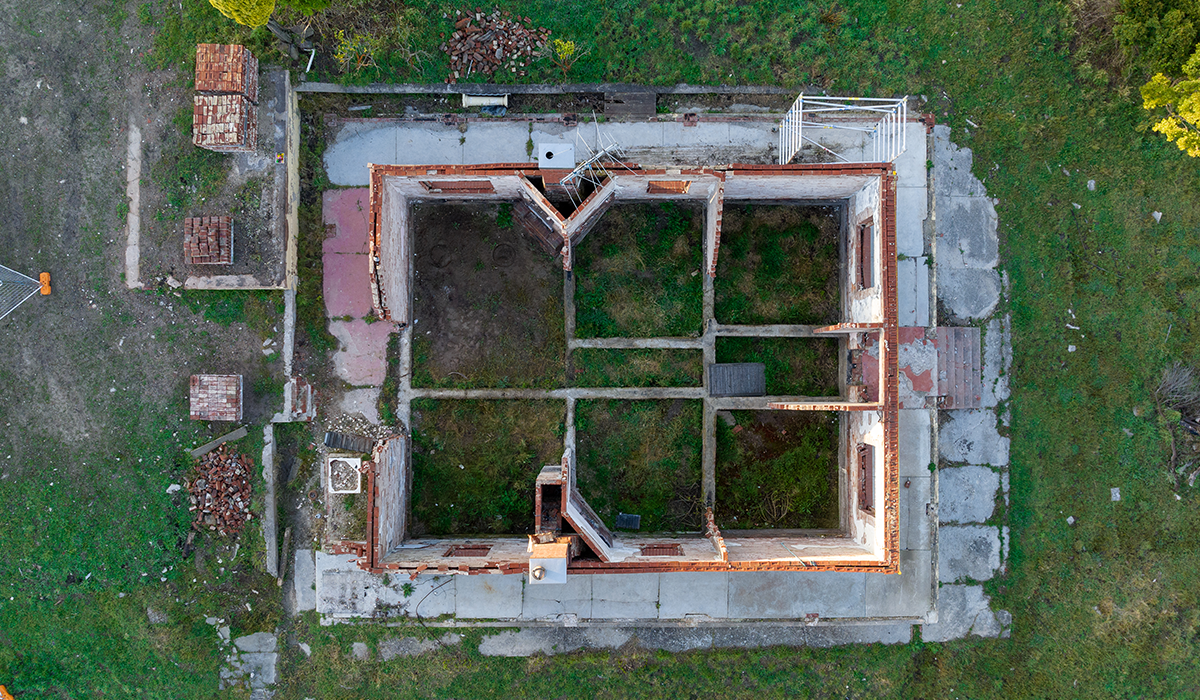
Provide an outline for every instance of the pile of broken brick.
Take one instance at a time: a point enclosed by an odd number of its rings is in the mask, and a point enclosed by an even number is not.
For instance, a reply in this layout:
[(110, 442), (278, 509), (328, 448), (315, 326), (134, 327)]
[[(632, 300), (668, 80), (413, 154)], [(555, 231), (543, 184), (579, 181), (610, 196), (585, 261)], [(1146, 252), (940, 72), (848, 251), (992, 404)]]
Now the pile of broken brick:
[(201, 457), (196, 470), (196, 478), (187, 484), (191, 503), (189, 510), (194, 513), (193, 528), (200, 530), (206, 529), (224, 535), (237, 533), (252, 516), (250, 512), (250, 470), (255, 464), (251, 458), (232, 452), (224, 445)]
[(471, 11), (456, 11), (455, 31), (441, 49), (449, 55), (451, 75), (446, 82), (464, 79), (475, 73), (491, 75), (498, 70), (525, 77), (528, 64), (545, 49), (551, 31), (545, 28), (529, 29), (526, 25), (532, 23), (529, 17), (512, 16), (510, 12), (497, 10), (487, 14), (478, 9)]

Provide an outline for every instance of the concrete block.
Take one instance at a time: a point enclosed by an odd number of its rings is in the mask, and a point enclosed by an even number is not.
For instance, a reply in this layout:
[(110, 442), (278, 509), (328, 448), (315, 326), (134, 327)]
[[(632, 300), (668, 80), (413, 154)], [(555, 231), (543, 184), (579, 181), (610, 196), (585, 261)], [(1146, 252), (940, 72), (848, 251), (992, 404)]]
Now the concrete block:
[(659, 582), (659, 604), (658, 615), (659, 619), (677, 619), (692, 615), (706, 615), (717, 620), (728, 616), (728, 572), (683, 572), (661, 574)]
[(568, 575), (566, 583), (561, 585), (542, 584), (525, 586), (521, 615), (522, 619), (530, 620), (543, 619), (556, 619), (567, 614), (573, 614), (584, 619), (592, 617), (592, 575)]
[(931, 479), (928, 472), (922, 476), (902, 477), (899, 492), (899, 545), (902, 550), (929, 550), (931, 543), (932, 515), (929, 514), (927, 508), (932, 501), (931, 494)]
[[(392, 576), (388, 586), (380, 585), (377, 589), (379, 605), (392, 607), (411, 617), (432, 618), (456, 613), (456, 585), (461, 577), (457, 575), (435, 575), (423, 574), (414, 581), (403, 575)], [(404, 584), (412, 584), (411, 593), (405, 595)]]
[(591, 619), (653, 619), (658, 617), (657, 607), (659, 598), (659, 574), (609, 574), (593, 575)]
[(998, 528), (976, 525), (952, 525), (938, 527), (938, 555), (939, 581), (946, 583), (969, 579), (977, 581), (989, 580), (1001, 566), (1001, 546)]
[(1008, 370), (1011, 366), (1012, 359), (1010, 317), (1006, 314), (1002, 319), (994, 318), (989, 321), (982, 338), (983, 351), (982, 374), (982, 401), (984, 407), (995, 407), (1009, 398)]
[(912, 326), (917, 325), (916, 307), (917, 303), (917, 285), (916, 274), (917, 260), (911, 259), (897, 260), (897, 286), (898, 322), (900, 326)]
[(351, 649), (351, 656), (358, 661), (365, 661), (370, 659), (371, 653), (370, 649), (367, 644), (360, 642), (353, 642)]
[(988, 467), (972, 465), (961, 467), (949, 467), (939, 470), (939, 503), (938, 518), (941, 523), (982, 523), (992, 516), (994, 509), (996, 494), (1000, 486), (1000, 475)]
[(928, 476), (931, 460), (932, 440), (930, 411), (925, 409), (899, 410), (899, 471), (901, 477), (912, 476)]
[(713, 644), (713, 630), (709, 628), (670, 627), (664, 628), (647, 627), (636, 629), (636, 636), (638, 645), (646, 649), (667, 651), (673, 653), (677, 653), (702, 649), (711, 649)]
[(796, 618), (815, 613), (823, 617), (861, 617), (864, 613), (863, 590), (864, 583), (863, 574), (834, 572), (807, 573), (803, 572), (741, 572), (729, 574), (729, 616), (733, 618), (758, 619)]
[(455, 578), (455, 616), (464, 619), (514, 619), (520, 617), (522, 609), (522, 589), (524, 585), (524, 576), (515, 574), (507, 575), (486, 574), (469, 576), (461, 575)]
[(349, 390), (344, 393), (339, 404), (339, 411), (351, 415), (359, 414), (370, 423), (378, 425), (380, 421), (378, 410), (378, 400), (382, 389), (375, 387), (370, 388)]
[(1007, 611), (992, 611), (989, 606), (990, 600), (984, 592), (982, 586), (949, 585), (940, 587), (938, 597), (938, 623), (922, 625), (922, 640), (928, 642), (943, 642), (964, 638), (970, 635), (993, 638), (1006, 635), (1013, 619)]
[(904, 152), (895, 159), (893, 165), (897, 175), (897, 182), (899, 187), (924, 187), (928, 180), (928, 135), (924, 124), (916, 123), (907, 123), (905, 127), (906, 146)]
[(522, 657), (538, 654), (549, 654), (568, 653), (582, 648), (597, 649), (617, 649), (633, 638), (633, 631), (621, 628), (574, 628), (552, 627), (531, 627), (513, 631), (506, 631), (484, 637), (478, 651), (485, 656)]
[(983, 185), (972, 173), (973, 156), (970, 149), (957, 147), (950, 141), (951, 131), (950, 127), (943, 125), (936, 125), (933, 130), (933, 178), (935, 194), (952, 194), (956, 196), (982, 197), (986, 195)]
[(936, 213), (935, 226), (937, 263), (940, 269), (959, 268), (994, 268), (998, 263), (997, 216), (991, 198), (936, 195), (934, 204)]
[(1000, 275), (993, 269), (969, 269), (953, 268), (949, 269), (938, 267), (938, 298), (944, 308), (951, 316), (950, 320), (963, 322), (989, 317), (996, 311), (1000, 298)]
[(268, 632), (261, 632), (236, 638), (232, 641), (238, 649), (243, 652), (257, 653), (271, 652), (275, 651), (277, 642), (276, 637), (272, 634)]
[(378, 651), (381, 660), (386, 662), (395, 658), (421, 655), (445, 646), (454, 646), (459, 644), (462, 639), (458, 634), (448, 633), (435, 640), (410, 637), (401, 637), (382, 640), (378, 645)]
[(900, 551), (900, 573), (895, 575), (865, 574), (865, 616), (870, 617), (907, 617), (924, 618), (935, 606), (934, 588), (931, 551)]
[(896, 192), (896, 213), (897, 253), (911, 258), (923, 255), (925, 251), (924, 232), (924, 223), (928, 216), (928, 195), (925, 187), (899, 186)]
[(916, 314), (915, 325), (925, 327), (931, 325), (930, 302), (931, 296), (929, 278), (930, 272), (929, 257), (918, 257), (916, 261)]
[(317, 612), (334, 617), (369, 617), (375, 613), (377, 596), (374, 590), (376, 577), (358, 569), (354, 555), (333, 555), (318, 551), (315, 558), (316, 606)]
[(767, 624), (745, 627), (717, 627), (712, 630), (714, 648), (763, 648), (775, 646), (801, 647), (806, 646), (808, 641), (805, 627), (797, 625), (791, 626), (778, 626)]
[(998, 434), (996, 414), (988, 409), (970, 409), (947, 412), (949, 417), (941, 424), (939, 431), (939, 451), (942, 459), (951, 462), (1008, 466), (1010, 439)]
[(905, 644), (911, 641), (913, 625), (909, 623), (893, 623), (891, 624), (867, 624), (821, 625), (805, 628), (808, 646), (822, 648), (852, 644)]
[(295, 560), (293, 570), (293, 586), (297, 610), (302, 611), (312, 610), (316, 608), (315, 569), (314, 552), (310, 549), (298, 549), (295, 553)]

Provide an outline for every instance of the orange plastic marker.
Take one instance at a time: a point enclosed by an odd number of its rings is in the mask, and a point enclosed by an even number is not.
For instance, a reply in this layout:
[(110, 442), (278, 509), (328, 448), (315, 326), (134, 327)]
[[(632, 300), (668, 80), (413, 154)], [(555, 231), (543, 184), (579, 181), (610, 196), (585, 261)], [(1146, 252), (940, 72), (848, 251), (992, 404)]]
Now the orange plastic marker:
[[(47, 295), (51, 294), (50, 275), (47, 271), (40, 273), (39, 280), (41, 284), (41, 288), (40, 293), (43, 295)], [(0, 695), (0, 700), (9, 700), (10, 696), (6, 699), (4, 695)], [(0, 689), (4, 688), (0, 685)]]

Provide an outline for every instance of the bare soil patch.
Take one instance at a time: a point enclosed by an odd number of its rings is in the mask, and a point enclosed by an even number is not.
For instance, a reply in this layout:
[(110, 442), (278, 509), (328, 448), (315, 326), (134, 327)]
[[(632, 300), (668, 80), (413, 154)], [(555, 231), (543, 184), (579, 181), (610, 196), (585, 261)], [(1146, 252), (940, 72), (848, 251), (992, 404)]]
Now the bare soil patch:
[(496, 222), (505, 205), (420, 203), (413, 206), (414, 242), (416, 265), (414, 367), (413, 385), (423, 387), (559, 387), (565, 383), (565, 342), (562, 273), (555, 260), (511, 225), (511, 216), (500, 223)]

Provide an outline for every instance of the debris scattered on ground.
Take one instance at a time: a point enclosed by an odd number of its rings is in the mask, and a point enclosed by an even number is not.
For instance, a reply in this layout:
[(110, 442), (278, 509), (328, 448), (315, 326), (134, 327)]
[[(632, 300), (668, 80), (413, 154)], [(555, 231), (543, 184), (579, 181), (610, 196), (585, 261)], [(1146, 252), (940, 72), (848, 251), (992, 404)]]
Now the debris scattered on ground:
[(551, 32), (543, 26), (533, 30), (525, 26), (533, 22), (527, 17), (513, 16), (510, 12), (497, 10), (487, 15), (477, 8), (473, 11), (456, 11), (455, 31), (440, 48), (449, 55), (451, 76), (445, 80), (451, 83), (477, 73), (491, 75), (498, 70), (519, 76), (526, 76), (526, 68), (534, 57), (544, 50)]
[(255, 464), (251, 458), (231, 451), (223, 445), (200, 458), (194, 480), (187, 484), (191, 502), (190, 510), (194, 513), (193, 528), (200, 530), (206, 529), (225, 535), (238, 532), (246, 522), (252, 518), (250, 511), (250, 470)]

